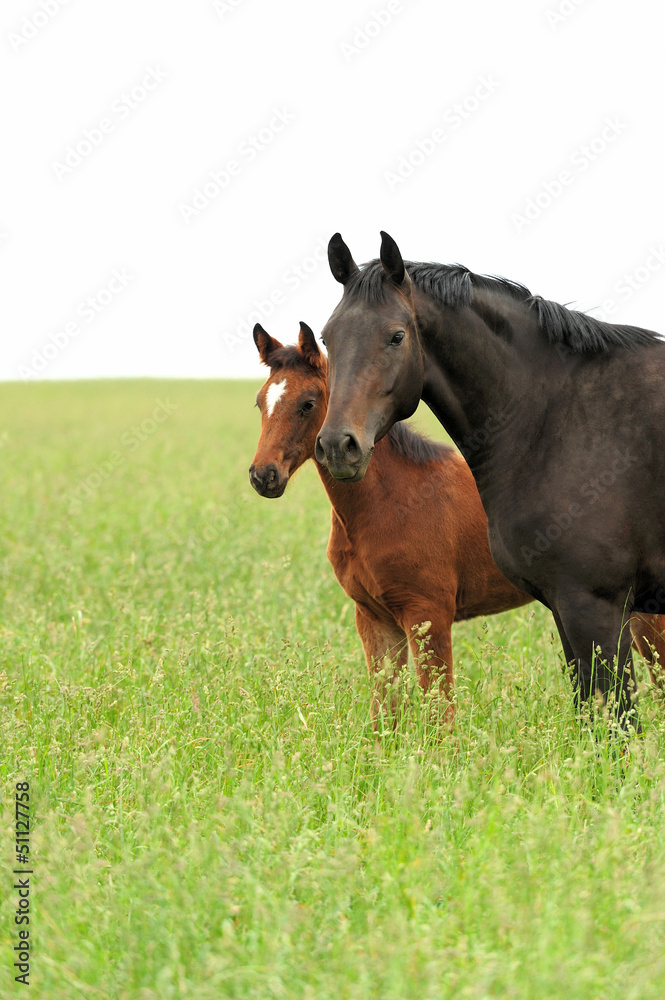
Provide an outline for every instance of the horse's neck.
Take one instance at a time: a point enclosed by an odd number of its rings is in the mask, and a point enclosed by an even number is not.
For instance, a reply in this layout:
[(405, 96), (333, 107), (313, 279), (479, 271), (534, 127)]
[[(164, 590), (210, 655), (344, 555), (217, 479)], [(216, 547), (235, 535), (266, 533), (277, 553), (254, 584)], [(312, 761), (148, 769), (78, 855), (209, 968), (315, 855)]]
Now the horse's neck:
[[(481, 462), (487, 451), (487, 441), (496, 441), (504, 427), (513, 421), (515, 414), (533, 391), (531, 359), (524, 357), (508, 338), (489, 325), (496, 317), (485, 314), (485, 318), (469, 307), (453, 310), (438, 305), (422, 293), (415, 297), (425, 361), (425, 374), (422, 398), (438, 418), (472, 466)], [(515, 318), (508, 307), (510, 318), (505, 319), (506, 326)]]

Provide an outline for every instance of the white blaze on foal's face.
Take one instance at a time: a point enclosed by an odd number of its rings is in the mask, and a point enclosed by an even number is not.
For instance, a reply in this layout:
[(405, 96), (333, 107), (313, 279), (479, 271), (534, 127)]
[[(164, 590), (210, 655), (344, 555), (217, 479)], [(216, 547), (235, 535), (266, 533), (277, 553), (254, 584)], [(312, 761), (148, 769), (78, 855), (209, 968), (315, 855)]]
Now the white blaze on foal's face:
[(278, 401), (282, 398), (286, 390), (286, 379), (279, 382), (269, 385), (266, 394), (266, 407), (267, 417), (270, 418)]

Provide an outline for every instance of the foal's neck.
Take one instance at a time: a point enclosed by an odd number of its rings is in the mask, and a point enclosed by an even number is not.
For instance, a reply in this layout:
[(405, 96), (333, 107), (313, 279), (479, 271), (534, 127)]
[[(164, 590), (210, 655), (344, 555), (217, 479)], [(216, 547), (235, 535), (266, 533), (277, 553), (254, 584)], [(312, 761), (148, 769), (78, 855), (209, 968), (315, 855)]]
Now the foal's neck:
[(334, 511), (350, 538), (358, 533), (367, 522), (367, 516), (378, 503), (388, 499), (391, 481), (394, 477), (391, 470), (392, 460), (396, 455), (395, 448), (387, 435), (377, 443), (363, 479), (355, 483), (349, 483), (335, 479), (326, 467), (313, 460)]

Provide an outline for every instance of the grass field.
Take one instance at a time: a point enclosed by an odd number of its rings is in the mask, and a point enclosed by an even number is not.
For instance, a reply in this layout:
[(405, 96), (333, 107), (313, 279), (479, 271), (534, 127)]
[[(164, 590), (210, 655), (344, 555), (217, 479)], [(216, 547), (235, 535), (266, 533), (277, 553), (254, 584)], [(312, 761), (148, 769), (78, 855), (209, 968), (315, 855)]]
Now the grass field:
[[(52, 1000), (182, 998), (459, 1000), (662, 1000), (665, 990), (665, 704), (648, 688), (641, 663), (643, 736), (624, 754), (577, 723), (550, 616), (537, 606), (455, 627), (458, 710), (455, 735), (432, 744), (413, 677), (406, 677), (399, 730), (375, 737), (371, 729), (366, 671), (351, 608), (325, 560), (329, 507), (313, 467), (304, 468), (280, 501), (255, 496), (246, 478), (260, 426), (251, 383), (136, 382), (3, 385), (0, 442), (2, 470), (1, 756), (3, 804), (0, 997), (24, 995)], [(33, 816), (30, 990), (14, 982), (14, 787), (29, 780)]]

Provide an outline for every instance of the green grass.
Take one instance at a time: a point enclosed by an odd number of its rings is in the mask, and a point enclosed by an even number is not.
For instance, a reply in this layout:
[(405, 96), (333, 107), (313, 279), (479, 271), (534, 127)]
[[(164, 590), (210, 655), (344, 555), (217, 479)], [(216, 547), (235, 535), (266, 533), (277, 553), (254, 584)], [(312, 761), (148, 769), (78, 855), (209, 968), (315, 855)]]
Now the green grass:
[[(0, 743), (4, 808), (0, 849), (5, 873), (14, 866), (12, 801), (16, 781), (29, 779), (34, 813), (31, 996), (50, 1000), (216, 998), (545, 1000), (660, 1000), (665, 994), (665, 715), (662, 702), (642, 681), (643, 736), (624, 753), (577, 724), (550, 616), (537, 606), (455, 627), (458, 710), (455, 735), (433, 744), (414, 677), (406, 677), (399, 730), (375, 737), (370, 726), (367, 674), (350, 607), (324, 557), (330, 513), (314, 469), (306, 466), (280, 501), (262, 500), (251, 491), (246, 474), (259, 432), (253, 385), (243, 383), (141, 382), (3, 385), (0, 424), (2, 474)], [(0, 997), (21, 995), (12, 972), (15, 895), (7, 873), (0, 904)], [(132, 427), (151, 417), (158, 397), (178, 407), (133, 447)]]

